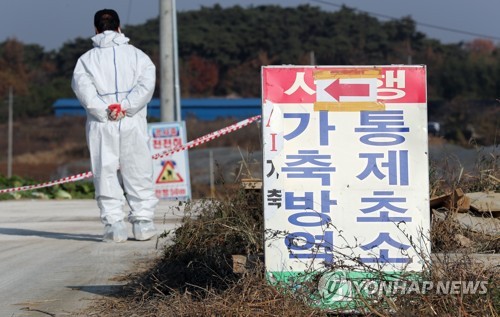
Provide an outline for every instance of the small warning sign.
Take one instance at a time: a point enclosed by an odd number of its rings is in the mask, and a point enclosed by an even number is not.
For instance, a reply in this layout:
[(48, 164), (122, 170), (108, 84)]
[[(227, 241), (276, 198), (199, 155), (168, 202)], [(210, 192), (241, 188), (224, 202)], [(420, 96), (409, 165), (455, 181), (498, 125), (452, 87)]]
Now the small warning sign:
[(160, 173), (156, 181), (157, 184), (172, 183), (183, 182), (184, 180), (181, 176), (180, 174), (175, 171), (175, 165), (176, 165), (174, 161), (163, 161), (162, 164), (163, 168)]
[(167, 123), (161, 122), (148, 124), (148, 134), (150, 137), (150, 147), (154, 156), (161, 155), (158, 159), (153, 159), (153, 169), (155, 184), (154, 183), (155, 194), (158, 199), (187, 201), (191, 199), (191, 192), (188, 151), (180, 151), (167, 155), (164, 154), (186, 143), (186, 130), (184, 121)]

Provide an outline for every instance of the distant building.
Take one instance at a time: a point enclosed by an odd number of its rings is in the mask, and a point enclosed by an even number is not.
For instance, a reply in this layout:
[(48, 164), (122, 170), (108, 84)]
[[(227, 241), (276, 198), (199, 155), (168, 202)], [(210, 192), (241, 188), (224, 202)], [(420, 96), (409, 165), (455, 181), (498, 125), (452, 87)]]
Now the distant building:
[[(181, 100), (181, 116), (183, 120), (191, 116), (195, 117), (201, 120), (213, 120), (219, 118), (230, 118), (243, 119), (261, 114), (261, 99), (257, 98), (241, 98), (237, 99), (217, 98), (185, 98)], [(76, 98), (66, 98), (62, 99), (58, 99), (53, 105), (54, 112), (55, 116), (86, 116), (85, 110)], [(148, 105), (148, 117), (160, 118), (160, 99), (154, 98)]]

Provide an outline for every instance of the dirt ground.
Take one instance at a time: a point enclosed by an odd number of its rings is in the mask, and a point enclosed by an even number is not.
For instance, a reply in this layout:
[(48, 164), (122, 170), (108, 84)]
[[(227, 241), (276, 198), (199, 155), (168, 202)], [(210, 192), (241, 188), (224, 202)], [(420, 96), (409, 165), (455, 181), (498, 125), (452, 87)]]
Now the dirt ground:
[[(2, 256), (0, 263), (0, 316), (20, 317), (25, 316), (70, 316), (69, 312), (83, 309), (93, 300), (105, 297), (119, 290), (125, 282), (117, 278), (130, 271), (140, 271), (139, 263), (153, 263), (161, 253), (161, 248), (156, 248), (157, 240), (137, 241), (133, 238), (132, 231), (128, 222), (129, 240), (119, 244), (101, 242), (103, 226), (100, 221), (98, 209), (95, 201), (89, 199), (73, 200), (33, 200), (25, 201), (13, 200), (0, 202), (0, 252)], [(175, 202), (161, 201), (157, 209), (155, 224), (159, 233), (177, 228), (183, 215)]]

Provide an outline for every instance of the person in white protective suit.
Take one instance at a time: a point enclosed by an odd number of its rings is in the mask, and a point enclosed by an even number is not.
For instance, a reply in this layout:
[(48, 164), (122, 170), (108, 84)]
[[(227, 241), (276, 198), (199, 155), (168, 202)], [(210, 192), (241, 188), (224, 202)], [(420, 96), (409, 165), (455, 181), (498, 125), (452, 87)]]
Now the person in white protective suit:
[(128, 232), (122, 208), (126, 199), (131, 209), (128, 219), (132, 224), (132, 232), (136, 240), (149, 240), (157, 234), (153, 221), (155, 209), (158, 202), (153, 187), (153, 165), (147, 129), (147, 103), (151, 100), (155, 86), (155, 66), (146, 54), (129, 43), (129, 39), (121, 33), (119, 17), (115, 10), (105, 9), (96, 12), (94, 19), (96, 34), (92, 39), (94, 48), (88, 51), (79, 58), (73, 72), (72, 87), (74, 92), (87, 113), (86, 134), (88, 146), (90, 152), (95, 194), (100, 211), (101, 220), (105, 226), (103, 240), (107, 241), (122, 242), (128, 240)]

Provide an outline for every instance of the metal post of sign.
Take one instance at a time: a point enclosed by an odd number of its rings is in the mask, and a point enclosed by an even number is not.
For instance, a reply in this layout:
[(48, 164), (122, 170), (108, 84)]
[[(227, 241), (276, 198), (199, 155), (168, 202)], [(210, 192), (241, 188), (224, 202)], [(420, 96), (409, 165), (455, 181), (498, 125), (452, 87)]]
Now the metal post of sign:
[(209, 165), (210, 183), (210, 188), (211, 198), (214, 198), (215, 196), (214, 174), (214, 163), (213, 154), (213, 150), (210, 150), (209, 153)]
[(160, 0), (160, 88), (160, 116), (162, 122), (170, 122), (174, 121), (174, 105), (173, 70), (172, 63), (173, 50), (172, 46), (173, 42), (172, 33), (172, 18), (173, 14), (172, 7), (172, 0)]
[(12, 177), (12, 166), (13, 144), (13, 89), (11, 86), (9, 89), (8, 117), (8, 159), (7, 176), (8, 178)]
[(172, 22), (173, 44), (173, 55), (174, 85), (175, 107), (175, 119), (177, 122), (182, 120), (181, 106), (180, 97), (179, 71), (178, 60), (178, 50), (177, 27), (177, 19), (176, 0), (172, 0)]

